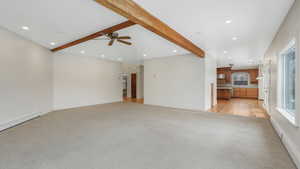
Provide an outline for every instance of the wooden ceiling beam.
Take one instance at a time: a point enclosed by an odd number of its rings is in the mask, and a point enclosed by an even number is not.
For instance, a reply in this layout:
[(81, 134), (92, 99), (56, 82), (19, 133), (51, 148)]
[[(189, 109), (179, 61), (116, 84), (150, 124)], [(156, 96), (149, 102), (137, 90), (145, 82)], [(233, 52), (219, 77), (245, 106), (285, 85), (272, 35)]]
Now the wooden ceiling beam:
[(166, 24), (161, 21), (157, 18), (152, 15), (140, 6), (133, 1), (131, 0), (95, 0), (95, 1), (109, 9), (119, 14), (140, 25), (149, 30), (170, 41), (182, 47), (200, 57), (204, 57), (205, 56), (205, 52), (190, 41), (171, 28)]
[(61, 46), (57, 47), (53, 49), (50, 50), (53, 52), (54, 52), (67, 48), (74, 46), (79, 44), (96, 38), (102, 36), (106, 34), (112, 33), (116, 31), (126, 28), (134, 25), (137, 24), (131, 21), (127, 21), (125, 22), (124, 22), (114, 26), (108, 28), (95, 33), (79, 39), (68, 43)]

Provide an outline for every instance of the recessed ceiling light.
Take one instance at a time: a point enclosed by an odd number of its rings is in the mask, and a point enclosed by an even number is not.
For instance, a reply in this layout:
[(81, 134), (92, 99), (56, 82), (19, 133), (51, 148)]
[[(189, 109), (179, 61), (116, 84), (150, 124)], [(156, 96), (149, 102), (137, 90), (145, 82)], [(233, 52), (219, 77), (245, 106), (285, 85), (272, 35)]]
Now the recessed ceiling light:
[(145, 57), (148, 55), (144, 54), (142, 55)]
[(232, 20), (226, 20), (225, 23), (228, 24), (232, 23)]
[(223, 53), (226, 54), (229, 52), (225, 50)]
[(100, 56), (103, 58), (106, 56), (103, 54)]
[(118, 58), (118, 61), (122, 61), (122, 58)]
[(25, 30), (29, 30), (29, 27), (27, 26), (22, 26), (22, 29)]
[(53, 46), (57, 43), (54, 42), (49, 43)]
[(174, 53), (178, 52), (176, 51), (178, 50), (173, 50)]
[(83, 50), (79, 52), (82, 54), (84, 54), (86, 52)]
[(233, 37), (232, 40), (234, 40), (234, 41), (238, 39), (237, 37)]

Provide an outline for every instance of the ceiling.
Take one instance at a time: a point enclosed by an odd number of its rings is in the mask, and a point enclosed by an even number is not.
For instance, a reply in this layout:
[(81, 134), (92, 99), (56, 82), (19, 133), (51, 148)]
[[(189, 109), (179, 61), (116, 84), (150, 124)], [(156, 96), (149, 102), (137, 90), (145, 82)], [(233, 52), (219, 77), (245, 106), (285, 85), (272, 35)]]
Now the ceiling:
[[(159, 0), (134, 0), (144, 8), (190, 40), (211, 55), (217, 57), (218, 62), (218, 66), (228, 66), (229, 62), (238, 66), (250, 66), (257, 65), (267, 49), (294, 0), (260, 0), (184, 0)], [(1, 26), (22, 36), (50, 49), (79, 38), (117, 24), (128, 20), (103, 7), (92, 0), (28, 0), (24, 1), (16, 0), (1, 0), (0, 5), (0, 26)], [(129, 47), (125, 45), (116, 43), (112, 47), (107, 46), (108, 41), (90, 41), (61, 51), (80, 55), (133, 63), (140, 63), (145, 59), (183, 54), (190, 53), (138, 25), (117, 32), (121, 35), (127, 35), (131, 36), (133, 45)], [(28, 26), (30, 30), (23, 30), (21, 26)], [(55, 42), (55, 45), (51, 45), (50, 42)], [(231, 21), (231, 23), (226, 23), (226, 21)], [(238, 40), (233, 40), (234, 36)]]

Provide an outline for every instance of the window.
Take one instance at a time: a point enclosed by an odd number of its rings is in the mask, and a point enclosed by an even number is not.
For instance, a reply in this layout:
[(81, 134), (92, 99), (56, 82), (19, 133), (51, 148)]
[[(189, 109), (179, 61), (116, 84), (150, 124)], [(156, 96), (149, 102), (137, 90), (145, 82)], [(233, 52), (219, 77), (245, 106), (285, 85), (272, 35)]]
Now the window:
[(290, 42), (290, 43), (281, 53), (279, 57), (279, 86), (279, 103), (278, 108), (281, 113), (290, 121), (294, 124), (296, 123), (295, 119), (296, 101), (296, 41), (294, 40)]
[(249, 81), (249, 73), (243, 72), (235, 72), (237, 73), (233, 73), (232, 76), (233, 81), (233, 85), (248, 85)]

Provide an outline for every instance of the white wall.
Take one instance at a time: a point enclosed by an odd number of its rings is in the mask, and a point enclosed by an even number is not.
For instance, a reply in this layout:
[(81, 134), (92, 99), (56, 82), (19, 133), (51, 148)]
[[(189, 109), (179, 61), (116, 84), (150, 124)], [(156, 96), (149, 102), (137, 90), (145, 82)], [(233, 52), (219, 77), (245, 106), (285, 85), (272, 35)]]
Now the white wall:
[(144, 67), (142, 64), (140, 67), (140, 71), (139, 76), (140, 74), (139, 84), (140, 82), (139, 87), (139, 98), (144, 98)]
[[(204, 61), (205, 63), (205, 100), (205, 109), (203, 110), (208, 110), (213, 106), (217, 104), (217, 66), (216, 59), (214, 56), (207, 54)], [(214, 99), (211, 98), (212, 93), (211, 85), (212, 83), (214, 87), (213, 92)], [(211, 101), (213, 100), (213, 102)]]
[(271, 60), (271, 72), (270, 76), (271, 80), (269, 94), (269, 107), (272, 123), (279, 133), (279, 135), (283, 135), (283, 141), (299, 168), (300, 168), (300, 128), (294, 126), (284, 117), (276, 110), (278, 97), (277, 96), (278, 66), (278, 58), (279, 54), (293, 38), (297, 39), (298, 48), (297, 63), (297, 73), (298, 78), (296, 82), (297, 89), (296, 92), (296, 99), (297, 103), (296, 110), (298, 121), (300, 118), (300, 82), (300, 75), (299, 71), (300, 61), (299, 57), (300, 41), (300, 22), (299, 18), (300, 14), (300, 1), (296, 0), (288, 15), (285, 20), (282, 24), (277, 34), (269, 48), (265, 56), (265, 63), (270, 63), (269, 60)]
[(260, 77), (264, 76), (263, 75), (263, 66), (261, 65), (259, 65), (259, 75), (260, 79), (258, 81), (258, 87), (259, 91), (258, 98), (260, 100), (264, 100), (264, 91), (265, 93), (264, 86), (264, 79)]
[(114, 62), (98, 59), (94, 57), (88, 57), (80, 55), (74, 55), (59, 53), (54, 56), (54, 109), (61, 109), (85, 106), (90, 105), (100, 104), (114, 102), (118, 102), (122, 100), (122, 96), (121, 65), (119, 62)]
[(52, 54), (49, 50), (22, 38), (4, 29), (0, 28), (0, 130), (9, 127), (15, 123), (27, 120), (42, 113), (46, 113), (52, 111), (52, 58)]
[[(178, 108), (197, 110), (206, 110), (205, 102), (206, 96), (205, 92), (208, 84), (206, 84), (209, 80), (206, 81), (205, 76), (205, 60), (195, 56), (191, 54), (187, 55), (175, 56), (153, 59), (149, 60), (145, 60), (144, 65), (144, 99), (145, 104), (156, 105)], [(214, 69), (206, 75), (208, 75), (215, 71)]]
[(121, 69), (121, 64), (118, 62), (113, 62), (96, 59), (95, 57), (76, 56), (60, 53), (53, 54), (49, 50), (4, 29), (0, 28), (0, 107), (0, 131), (4, 129), (25, 121), (42, 114), (50, 112), (54, 110), (106, 103), (121, 101), (122, 97), (122, 85), (120, 77)]

